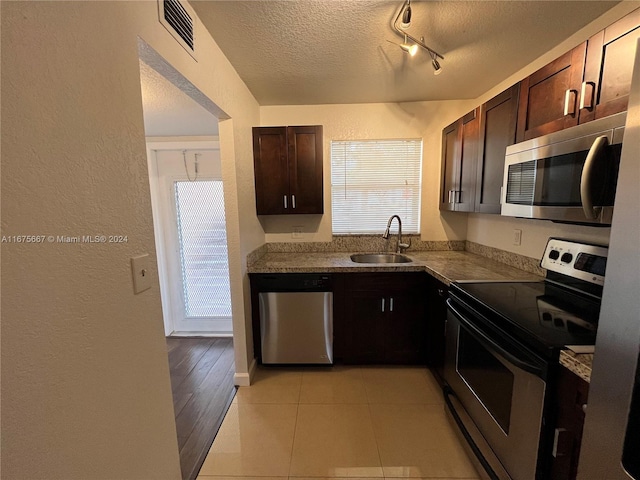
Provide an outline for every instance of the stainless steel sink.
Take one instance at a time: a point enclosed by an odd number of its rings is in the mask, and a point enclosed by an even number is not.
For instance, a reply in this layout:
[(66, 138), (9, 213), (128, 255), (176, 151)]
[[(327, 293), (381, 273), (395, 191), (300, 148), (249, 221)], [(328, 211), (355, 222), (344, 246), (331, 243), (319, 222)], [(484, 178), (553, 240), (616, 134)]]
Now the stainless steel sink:
[(371, 263), (378, 264), (385, 263), (383, 264), (392, 263), (407, 263), (412, 262), (412, 259), (404, 255), (395, 253), (374, 253), (372, 254), (354, 254), (350, 257), (353, 262), (360, 263)]

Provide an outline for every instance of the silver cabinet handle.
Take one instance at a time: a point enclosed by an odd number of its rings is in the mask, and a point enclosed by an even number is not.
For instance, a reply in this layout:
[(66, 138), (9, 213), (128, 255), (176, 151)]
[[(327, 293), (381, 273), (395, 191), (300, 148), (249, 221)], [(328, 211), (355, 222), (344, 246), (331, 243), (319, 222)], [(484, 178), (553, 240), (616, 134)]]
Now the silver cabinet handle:
[[(571, 89), (567, 89), (565, 93), (565, 97), (564, 114), (565, 116), (570, 115), (574, 115), (575, 113), (576, 102), (577, 94), (577, 90)], [(570, 100), (573, 95), (573, 101)]]
[(600, 212), (600, 207), (594, 207), (591, 195), (591, 185), (596, 179), (593, 178), (593, 168), (601, 151), (608, 145), (608, 136), (599, 136), (594, 141), (589, 151), (582, 171), (580, 187), (580, 191), (581, 201), (584, 213), (587, 219), (594, 220), (596, 219)]
[(567, 431), (565, 428), (556, 428), (554, 432), (554, 439), (552, 451), (552, 455), (555, 459), (556, 458), (560, 456), (564, 456), (565, 454), (564, 452), (558, 451), (559, 444), (561, 440), (560, 441), (560, 437)]
[[(582, 83), (580, 101), (580, 109), (588, 108), (589, 109), (593, 108), (593, 102), (595, 91), (595, 82), (588, 82), (586, 81)], [(588, 85), (591, 89), (589, 94), (587, 97), (586, 90)]]
[(284, 200), (284, 208), (286, 209), (288, 208), (287, 201), (287, 196), (285, 195), (283, 196)]
[(296, 208), (296, 204), (295, 195), (291, 195), (292, 199), (292, 208), (294, 209)]
[(392, 312), (393, 312), (393, 297), (391, 297), (390, 300), (390, 307), (389, 311)]
[(384, 312), (385, 310), (385, 300), (386, 299), (382, 298), (382, 304), (381, 311)]
[(448, 204), (449, 203), (455, 203), (455, 190), (449, 190)]

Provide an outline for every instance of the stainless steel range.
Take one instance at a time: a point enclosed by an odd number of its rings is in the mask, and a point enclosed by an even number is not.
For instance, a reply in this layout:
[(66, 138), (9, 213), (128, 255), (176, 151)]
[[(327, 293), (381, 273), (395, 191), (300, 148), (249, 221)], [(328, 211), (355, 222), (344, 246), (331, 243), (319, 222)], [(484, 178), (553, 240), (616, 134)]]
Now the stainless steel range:
[(473, 282), (452, 284), (448, 304), (446, 336), (447, 348), (445, 367), (445, 399), (448, 410), (478, 460), (485, 478), (524, 480), (548, 478), (553, 445), (552, 412), (550, 405), (561, 349), (571, 345), (594, 345), (608, 248), (552, 238), (548, 242), (541, 264), (548, 271), (546, 280), (538, 282)]

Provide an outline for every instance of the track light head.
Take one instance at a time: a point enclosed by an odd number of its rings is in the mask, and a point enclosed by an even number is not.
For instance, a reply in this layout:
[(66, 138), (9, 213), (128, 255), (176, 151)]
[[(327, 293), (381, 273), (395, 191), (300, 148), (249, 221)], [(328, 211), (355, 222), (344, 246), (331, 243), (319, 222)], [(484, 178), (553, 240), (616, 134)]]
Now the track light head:
[(415, 44), (410, 44), (407, 42), (407, 38), (405, 34), (405, 40), (403, 44), (400, 44), (400, 48), (411, 56), (415, 56), (418, 50), (418, 45), (414, 43)]
[(412, 57), (416, 55), (418, 49), (418, 45), (415, 44), (411, 45), (406, 44), (402, 44), (401, 43), (400, 48), (407, 53)]
[(407, 0), (407, 2), (402, 14), (402, 20), (400, 26), (403, 30), (409, 28), (411, 20), (411, 16), (412, 14), (411, 9), (410, 0)]
[(434, 69), (434, 75), (440, 75), (442, 72), (442, 68), (439, 63), (437, 59), (435, 58), (436, 57), (432, 58), (432, 65)]

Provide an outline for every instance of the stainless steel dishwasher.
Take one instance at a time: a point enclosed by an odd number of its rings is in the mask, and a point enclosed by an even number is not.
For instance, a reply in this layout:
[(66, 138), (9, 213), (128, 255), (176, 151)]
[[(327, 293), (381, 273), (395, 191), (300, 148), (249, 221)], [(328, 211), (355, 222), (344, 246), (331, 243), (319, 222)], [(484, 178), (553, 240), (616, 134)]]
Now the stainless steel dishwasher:
[(262, 364), (333, 364), (333, 306), (332, 277), (326, 274), (275, 274), (261, 275), (256, 284), (259, 289), (259, 308)]

